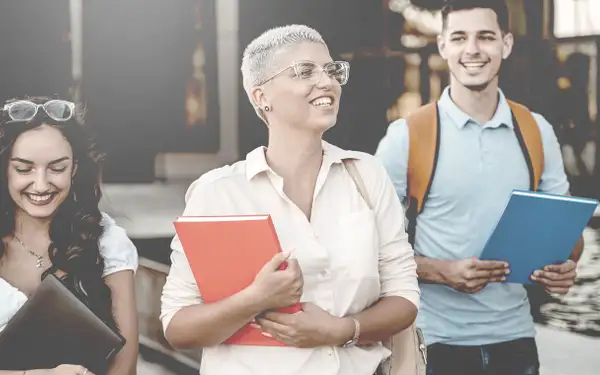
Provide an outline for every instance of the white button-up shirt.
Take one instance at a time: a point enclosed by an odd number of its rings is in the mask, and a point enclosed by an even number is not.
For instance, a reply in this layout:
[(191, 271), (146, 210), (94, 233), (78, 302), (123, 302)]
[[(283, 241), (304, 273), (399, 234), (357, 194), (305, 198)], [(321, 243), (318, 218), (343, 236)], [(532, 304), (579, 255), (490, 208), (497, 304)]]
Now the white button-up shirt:
[[(315, 187), (310, 221), (283, 191), (284, 180), (267, 165), (264, 147), (258, 148), (248, 154), (246, 160), (208, 172), (193, 183), (187, 192), (184, 216), (219, 215), (271, 214), (283, 251), (294, 249), (293, 257), (297, 259), (303, 273), (304, 287), (301, 301), (314, 303), (331, 314), (340, 317), (361, 312), (385, 296), (402, 296), (418, 307), (420, 295), (413, 252), (405, 232), (403, 210), (386, 171), (374, 157), (366, 153), (344, 150), (323, 142), (324, 156)], [(380, 362), (389, 356), (391, 352), (379, 344), (366, 346), (310, 348), (242, 346), (238, 345), (220, 345), (204, 348), (200, 371), (204, 375), (372, 375)], [(203, 302), (178, 237), (172, 241), (172, 265), (163, 290), (161, 320), (165, 331), (173, 316), (182, 308)], [(369, 208), (342, 162), (352, 158), (364, 182), (374, 209)]]

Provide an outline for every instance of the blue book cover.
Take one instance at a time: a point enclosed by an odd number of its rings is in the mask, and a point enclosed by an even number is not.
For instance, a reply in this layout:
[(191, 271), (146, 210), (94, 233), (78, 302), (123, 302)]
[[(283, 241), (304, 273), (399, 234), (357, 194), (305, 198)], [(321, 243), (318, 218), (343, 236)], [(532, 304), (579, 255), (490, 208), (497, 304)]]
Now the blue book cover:
[(482, 252), (480, 259), (485, 260), (499, 260), (508, 262), (511, 273), (507, 277), (505, 283), (534, 284), (529, 278), (533, 272), (551, 264), (559, 264), (567, 261), (578, 240), (598, 205), (598, 200), (592, 199), (519, 190), (514, 190), (502, 216)]

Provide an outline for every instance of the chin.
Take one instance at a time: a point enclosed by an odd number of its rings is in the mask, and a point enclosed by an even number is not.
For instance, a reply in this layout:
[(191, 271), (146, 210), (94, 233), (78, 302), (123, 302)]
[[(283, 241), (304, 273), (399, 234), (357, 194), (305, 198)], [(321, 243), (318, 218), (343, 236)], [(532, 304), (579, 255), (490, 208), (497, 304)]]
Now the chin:
[(23, 211), (29, 216), (33, 218), (40, 219), (48, 219), (53, 217), (57, 209), (57, 207), (37, 207), (33, 208), (29, 207)]
[(55, 201), (49, 204), (41, 206), (35, 205), (27, 201), (22, 203), (19, 208), (27, 215), (33, 218), (40, 219), (48, 219), (53, 217), (57, 211), (62, 201)]
[(321, 122), (315, 123), (314, 128), (318, 131), (322, 133), (323, 133), (335, 126), (336, 122), (337, 121), (325, 121)]
[(467, 79), (460, 82), (466, 88), (472, 91), (483, 91), (488, 88), (491, 82), (491, 80), (481, 80), (479, 79), (475, 80), (471, 79)]

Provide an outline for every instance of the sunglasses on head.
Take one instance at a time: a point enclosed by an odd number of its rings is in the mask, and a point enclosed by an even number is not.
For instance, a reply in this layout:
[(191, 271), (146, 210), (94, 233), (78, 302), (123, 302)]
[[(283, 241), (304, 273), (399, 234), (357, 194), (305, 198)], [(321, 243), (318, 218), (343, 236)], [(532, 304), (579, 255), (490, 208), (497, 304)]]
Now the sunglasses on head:
[(73, 117), (75, 108), (75, 104), (71, 102), (57, 99), (58, 100), (50, 100), (42, 104), (38, 104), (28, 100), (21, 100), (9, 103), (4, 105), (3, 110), (13, 121), (31, 121), (37, 114), (39, 109), (42, 108), (49, 117), (54, 120), (60, 122), (67, 121)]

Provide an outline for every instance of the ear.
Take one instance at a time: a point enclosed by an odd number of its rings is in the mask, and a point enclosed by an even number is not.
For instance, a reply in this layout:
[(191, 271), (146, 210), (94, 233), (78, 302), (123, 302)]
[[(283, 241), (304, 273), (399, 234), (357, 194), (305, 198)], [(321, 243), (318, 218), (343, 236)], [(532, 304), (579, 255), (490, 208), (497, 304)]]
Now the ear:
[(508, 32), (503, 36), (503, 59), (507, 59), (511, 54), (514, 43), (514, 37), (512, 33)]
[(270, 105), (265, 95), (264, 91), (262, 87), (256, 87), (251, 90), (251, 98), (253, 106), (263, 108), (268, 105)]
[(76, 160), (73, 164), (72, 178), (74, 178), (78, 169), (78, 164)]
[(437, 36), (437, 39), (438, 51), (441, 57), (445, 60), (447, 60), (447, 58), (444, 51), (445, 49), (445, 42), (443, 32)]

